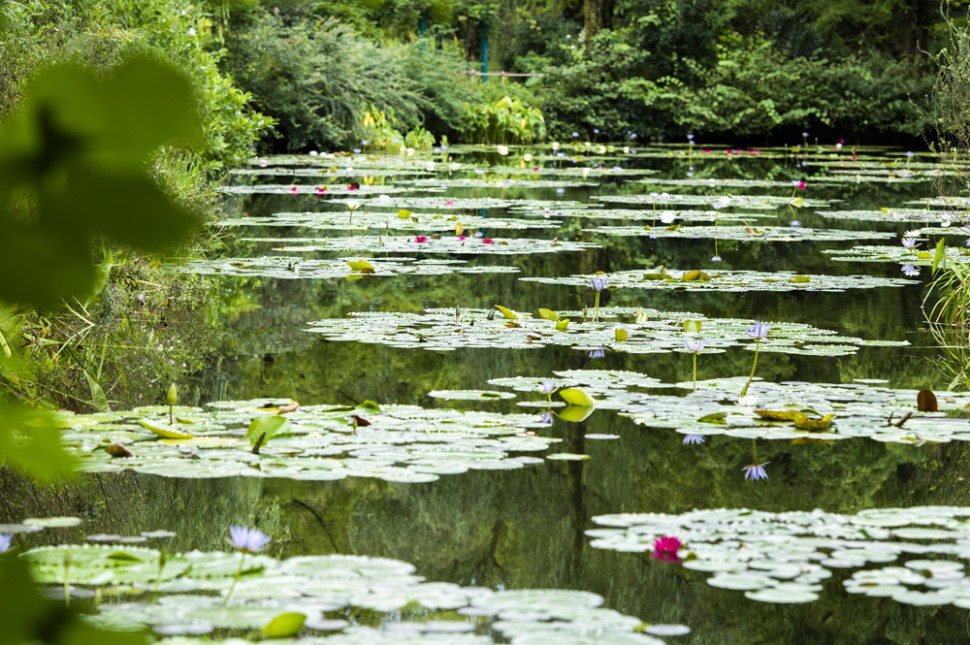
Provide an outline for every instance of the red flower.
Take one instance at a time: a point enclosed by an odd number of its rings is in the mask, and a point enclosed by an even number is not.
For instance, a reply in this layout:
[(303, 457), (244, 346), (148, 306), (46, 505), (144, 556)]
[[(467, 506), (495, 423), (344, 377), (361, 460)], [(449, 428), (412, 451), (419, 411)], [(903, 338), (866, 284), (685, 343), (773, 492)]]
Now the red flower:
[(494, 242), (495, 241), (489, 238), (483, 238), (483, 243), (486, 244), (493, 244)]
[(352, 185), (348, 185), (348, 190), (353, 191), (353, 190), (357, 190), (360, 187)]
[(423, 243), (427, 241), (428, 238), (425, 236), (415, 236), (415, 241), (419, 243)]
[(798, 191), (799, 190), (805, 190), (807, 185), (805, 181), (803, 179), (797, 186)]
[(682, 544), (680, 540), (675, 537), (666, 536), (655, 539), (654, 543), (654, 549), (652, 559), (665, 562), (672, 562), (676, 563), (682, 561), (678, 556), (678, 551)]
[(702, 151), (706, 154), (709, 154), (713, 151), (710, 149), (705, 149)]
[(292, 185), (291, 190), (293, 193), (297, 193), (298, 192), (298, 188), (297, 186), (293, 186)]

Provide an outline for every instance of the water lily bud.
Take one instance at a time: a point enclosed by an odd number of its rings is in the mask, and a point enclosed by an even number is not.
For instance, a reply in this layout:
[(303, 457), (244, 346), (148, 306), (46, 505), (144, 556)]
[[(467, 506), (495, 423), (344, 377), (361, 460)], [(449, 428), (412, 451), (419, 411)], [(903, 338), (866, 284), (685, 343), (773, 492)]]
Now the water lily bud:
[(166, 401), (169, 406), (173, 406), (177, 404), (178, 398), (178, 393), (177, 389), (176, 384), (172, 383), (167, 391), (166, 397)]

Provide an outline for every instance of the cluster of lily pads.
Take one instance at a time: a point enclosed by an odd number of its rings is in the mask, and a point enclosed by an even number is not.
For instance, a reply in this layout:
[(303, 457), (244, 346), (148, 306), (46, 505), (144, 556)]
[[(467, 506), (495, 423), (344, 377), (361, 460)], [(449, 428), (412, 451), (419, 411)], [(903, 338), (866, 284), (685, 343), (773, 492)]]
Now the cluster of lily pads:
[[(633, 513), (596, 516), (592, 519), (600, 528), (586, 530), (593, 547), (624, 552), (656, 552), (657, 540), (677, 535), (677, 548), (670, 554), (686, 569), (708, 574), (707, 583), (718, 588), (743, 591), (748, 599), (771, 603), (802, 603), (816, 601), (834, 572), (857, 570), (842, 583), (849, 593), (888, 598), (910, 605), (952, 605), (970, 609), (970, 580), (965, 573), (970, 556), (970, 507), (926, 507), (872, 509), (849, 515), (817, 511), (776, 513), (744, 509), (720, 509), (698, 510), (678, 515), (658, 513)], [(890, 565), (872, 570), (871, 564)]]
[[(87, 618), (97, 627), (131, 632), (149, 629), (165, 643), (203, 643), (214, 637), (225, 643), (281, 638), (290, 643), (434, 643), (479, 644), (506, 642), (525, 644), (546, 642), (585, 643), (593, 639), (619, 643), (663, 645), (656, 635), (677, 636), (691, 631), (684, 625), (649, 624), (601, 606), (605, 599), (589, 592), (535, 589), (508, 591), (425, 581), (409, 563), (391, 559), (348, 555), (304, 556), (280, 560), (261, 553), (272, 539), (260, 530), (231, 525), (228, 538), (237, 553), (205, 552), (169, 553), (164, 547), (150, 548), (134, 544), (174, 536), (165, 530), (133, 537), (97, 535), (88, 537), (94, 544), (39, 547), (19, 554), (29, 565), (37, 583), (56, 586), (66, 603), (90, 597), (99, 597), (98, 612)], [(79, 518), (50, 518), (25, 521), (24, 526), (77, 526)]]

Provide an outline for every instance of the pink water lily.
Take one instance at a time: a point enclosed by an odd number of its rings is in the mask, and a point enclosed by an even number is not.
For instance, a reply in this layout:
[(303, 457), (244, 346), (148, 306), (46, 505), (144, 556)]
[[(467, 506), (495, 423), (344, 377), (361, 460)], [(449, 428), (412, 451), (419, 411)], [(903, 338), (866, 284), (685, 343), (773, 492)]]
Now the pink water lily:
[(482, 240), (484, 244), (493, 244), (494, 242), (494, 240), (490, 238), (483, 238), (483, 240)]
[(428, 240), (427, 236), (415, 236), (415, 241), (419, 243), (423, 243), (427, 241)]
[(679, 538), (668, 536), (658, 537), (654, 542), (654, 548), (652, 558), (658, 561), (678, 563), (682, 560), (678, 555), (679, 548), (683, 545)]

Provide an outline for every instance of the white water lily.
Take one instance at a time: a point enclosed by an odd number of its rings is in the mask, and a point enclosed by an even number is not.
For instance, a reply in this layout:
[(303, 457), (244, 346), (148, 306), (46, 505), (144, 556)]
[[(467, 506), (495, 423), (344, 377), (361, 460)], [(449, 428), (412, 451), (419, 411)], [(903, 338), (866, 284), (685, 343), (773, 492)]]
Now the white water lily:
[(533, 155), (528, 153), (526, 153), (523, 157), (524, 161), (529, 162), (531, 162), (533, 159)]
[(497, 153), (502, 156), (505, 156), (509, 154), (509, 150), (508, 146), (502, 145), (497, 145), (496, 148)]
[(738, 405), (746, 407), (754, 407), (757, 403), (758, 400), (756, 396), (750, 395), (746, 395), (738, 398)]
[(360, 202), (359, 202), (355, 200), (351, 200), (346, 202), (348, 208), (352, 211), (356, 210), (360, 206)]

